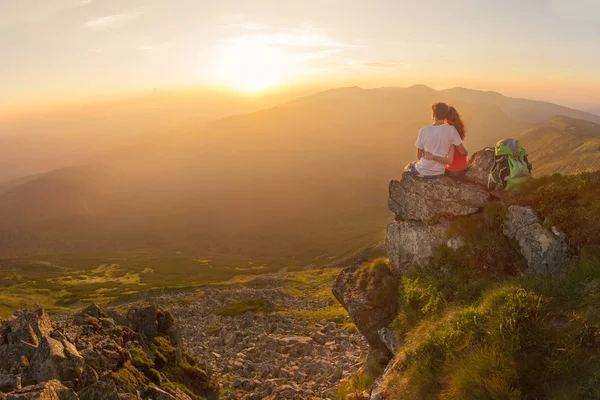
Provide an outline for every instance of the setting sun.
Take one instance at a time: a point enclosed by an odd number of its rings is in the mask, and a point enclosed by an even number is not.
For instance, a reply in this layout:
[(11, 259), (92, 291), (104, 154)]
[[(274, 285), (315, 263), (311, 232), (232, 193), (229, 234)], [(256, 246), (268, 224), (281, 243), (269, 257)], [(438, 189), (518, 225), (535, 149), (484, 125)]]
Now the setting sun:
[(284, 56), (278, 48), (256, 38), (243, 38), (219, 48), (219, 56), (217, 60), (217, 72), (221, 80), (227, 85), (241, 91), (253, 93), (267, 90), (281, 84), (284, 78)]

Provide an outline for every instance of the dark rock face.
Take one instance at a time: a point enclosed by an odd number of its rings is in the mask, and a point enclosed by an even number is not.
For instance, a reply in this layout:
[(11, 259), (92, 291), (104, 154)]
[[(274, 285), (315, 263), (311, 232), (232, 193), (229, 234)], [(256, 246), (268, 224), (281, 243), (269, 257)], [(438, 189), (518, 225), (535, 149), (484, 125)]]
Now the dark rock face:
[(564, 270), (566, 263), (566, 245), (564, 236), (558, 232), (554, 232), (548, 229), (543, 225), (533, 209), (529, 207), (513, 206), (509, 208), (504, 226), (504, 234), (517, 242), (520, 250), (527, 262), (528, 268), (527, 273), (547, 275), (559, 273)]
[(79, 392), (78, 395), (81, 400), (118, 400), (119, 398), (116, 385), (114, 381), (110, 380), (111, 381), (99, 381), (90, 386), (87, 387)]
[(495, 154), (494, 149), (489, 147), (474, 153), (469, 162), (469, 167), (466, 173), (465, 179), (470, 182), (480, 185), (487, 188), (489, 174), (495, 162)]
[[(392, 322), (397, 313), (397, 302), (395, 298), (389, 299), (382, 302), (377, 295), (377, 291), (381, 288), (364, 288), (358, 283), (360, 270), (363, 265), (362, 263), (358, 263), (343, 270), (337, 278), (332, 290), (335, 297), (348, 312), (352, 320), (359, 330), (365, 337), (370, 347), (370, 357), (384, 365), (392, 359), (393, 355), (384, 341), (380, 338), (378, 330), (387, 326)], [(395, 292), (397, 292), (397, 284)]]
[(73, 382), (79, 378), (82, 374), (85, 362), (83, 358), (72, 344), (66, 341), (67, 346), (60, 342), (48, 336), (43, 336), (39, 345), (30, 363), (30, 367), (27, 374), (34, 380), (38, 382), (42, 382), (54, 379), (65, 381)]
[(0, 345), (4, 343), (15, 344), (22, 341), (30, 344), (34, 346), (38, 345), (40, 339), (44, 336), (49, 336), (53, 330), (51, 320), (41, 307), (35, 306), (28, 310), (19, 310), (5, 322), (0, 329)]
[(475, 213), (488, 202), (489, 194), (483, 187), (469, 183), (460, 183), (450, 178), (445, 177), (433, 179), (424, 178), (414, 174), (405, 173), (400, 181), (391, 181), (389, 187), (389, 199), (388, 204), (389, 208), (395, 215), (397, 220), (410, 220), (433, 224), (460, 216), (465, 216)]
[(158, 319), (157, 307), (154, 305), (146, 305), (142, 306), (137, 306), (130, 309), (127, 314), (127, 318), (132, 324), (132, 328), (136, 331), (145, 336), (152, 338), (158, 336), (158, 324), (157, 317)]
[(191, 399), (183, 391), (170, 389), (173, 385), (160, 389), (156, 385), (169, 382), (165, 374), (197, 395), (204, 398), (218, 398), (218, 386), (210, 374), (191, 357), (184, 353), (179, 329), (171, 313), (154, 305), (143, 304), (132, 307), (128, 314), (139, 331), (117, 325), (104, 309), (96, 305), (92, 305), (74, 316), (73, 324), (54, 325), (43, 309), (37, 306), (29, 310), (20, 310), (0, 325), (0, 333), (3, 339), (0, 345), (0, 400), (13, 399), (73, 400), (166, 399)]
[(16, 375), (9, 374), (0, 375), (0, 392), (5, 392), (5, 393), (21, 389), (21, 377)]

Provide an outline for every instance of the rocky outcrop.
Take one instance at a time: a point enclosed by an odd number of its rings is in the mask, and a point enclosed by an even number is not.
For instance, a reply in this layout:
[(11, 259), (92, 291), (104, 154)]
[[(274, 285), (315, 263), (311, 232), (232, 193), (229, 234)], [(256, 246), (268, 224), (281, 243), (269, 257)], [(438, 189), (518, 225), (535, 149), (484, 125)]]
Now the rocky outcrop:
[[(400, 181), (391, 181), (389, 187), (389, 198), (388, 203), (390, 210), (394, 213), (396, 222), (388, 225), (386, 237), (386, 248), (395, 273), (397, 277), (407, 274), (413, 265), (423, 265), (432, 255), (435, 248), (447, 241), (446, 236), (450, 221), (476, 213), (489, 201), (489, 194), (485, 188), (477, 184), (457, 181), (446, 177), (432, 179), (424, 178), (414, 174), (405, 173)], [(474, 166), (485, 157), (485, 151), (479, 156), (474, 156), (472, 162)], [(477, 168), (474, 167), (474, 174), (477, 175)], [(482, 161), (481, 168), (486, 167)]]
[[(397, 303), (395, 298), (398, 286), (397, 281), (392, 275), (391, 270), (387, 272), (388, 276), (383, 275), (374, 286), (363, 283), (370, 278), (365, 275), (365, 270), (371, 267), (366, 263), (357, 263), (351, 267), (344, 269), (337, 278), (332, 290), (333, 294), (343, 307), (347, 310), (350, 317), (359, 330), (365, 337), (370, 347), (370, 358), (384, 366), (391, 360), (393, 354), (379, 334), (379, 330), (388, 326), (393, 320), (397, 313)], [(374, 270), (371, 274), (378, 274)]]
[(0, 329), (0, 345), (5, 344), (16, 344), (24, 342), (34, 346), (38, 345), (39, 341), (42, 337), (47, 336), (52, 332), (52, 327), (51, 320), (41, 307), (36, 306), (27, 310), (17, 310), (14, 315), (8, 318), (4, 323)]
[(446, 235), (449, 228), (449, 223), (443, 223), (434, 225), (430, 225), (416, 221), (400, 221), (388, 225), (386, 237), (386, 245), (388, 256), (393, 267), (395, 275), (399, 277), (407, 274), (409, 270), (414, 264), (423, 265), (433, 254), (434, 249), (446, 241)]
[(547, 275), (559, 273), (563, 271), (566, 263), (566, 244), (564, 236), (555, 230), (551, 230), (545, 227), (531, 207), (511, 206), (508, 210), (504, 227), (504, 232), (506, 236), (516, 241), (521, 252), (527, 262), (528, 268), (527, 273)]
[(35, 353), (31, 360), (26, 376), (34, 381), (41, 382), (57, 379), (64, 382), (75, 382), (81, 375), (83, 371), (85, 362), (83, 357), (79, 353), (73, 344), (65, 340), (61, 341), (56, 340), (48, 336), (43, 336)]
[[(189, 399), (188, 395), (167, 385), (171, 379), (178, 385), (183, 385), (197, 396), (210, 399), (218, 397), (218, 387), (209, 372), (183, 351), (179, 331), (172, 314), (154, 305), (143, 304), (132, 306), (127, 314), (138, 316), (133, 323), (138, 331), (116, 324), (107, 311), (95, 304), (76, 314), (72, 323), (55, 324), (39, 305), (27, 310), (20, 310), (0, 325), (0, 399), (94, 400), (145, 399)], [(148, 326), (154, 327), (153, 336), (148, 335)], [(156, 385), (166, 385), (160, 389)]]
[(395, 215), (397, 220), (408, 220), (419, 221), (430, 224), (448, 220), (456, 217), (469, 215), (476, 212), (487, 203), (489, 196), (487, 190), (477, 185), (466, 183), (460, 183), (450, 178), (445, 177), (433, 179), (423, 178), (418, 175), (405, 173), (400, 181), (391, 181), (389, 187), (389, 199), (388, 204), (389, 208)]
[(480, 185), (487, 188), (489, 175), (495, 161), (495, 152), (493, 148), (488, 147), (473, 154), (469, 161), (469, 166), (466, 172), (465, 179), (470, 182)]

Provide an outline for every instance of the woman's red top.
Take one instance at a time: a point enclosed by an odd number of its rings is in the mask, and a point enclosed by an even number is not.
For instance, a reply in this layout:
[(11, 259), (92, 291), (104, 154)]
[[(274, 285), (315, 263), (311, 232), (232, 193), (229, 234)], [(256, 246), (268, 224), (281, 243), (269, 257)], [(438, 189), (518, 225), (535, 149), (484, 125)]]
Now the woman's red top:
[(462, 155), (458, 149), (459, 148), (455, 147), (454, 159), (452, 164), (446, 166), (446, 169), (453, 172), (459, 172), (465, 170), (468, 166), (468, 164), (467, 157)]

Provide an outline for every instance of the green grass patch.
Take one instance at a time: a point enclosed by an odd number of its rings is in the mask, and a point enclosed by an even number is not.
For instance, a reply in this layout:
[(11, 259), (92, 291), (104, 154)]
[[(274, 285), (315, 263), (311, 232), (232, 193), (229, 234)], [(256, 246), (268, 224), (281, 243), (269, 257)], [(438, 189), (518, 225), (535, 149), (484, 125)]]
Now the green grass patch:
[(256, 313), (264, 311), (264, 304), (262, 300), (258, 299), (246, 299), (248, 300), (235, 301), (220, 309), (215, 312), (216, 315), (231, 317), (241, 315), (249, 311), (255, 312)]
[(341, 382), (338, 388), (337, 395), (337, 400), (344, 400), (350, 395), (355, 394), (359, 394), (370, 389), (374, 382), (375, 378), (371, 375), (367, 373), (363, 372), (357, 372), (352, 375), (349, 379)]

